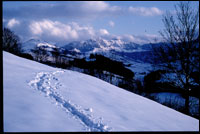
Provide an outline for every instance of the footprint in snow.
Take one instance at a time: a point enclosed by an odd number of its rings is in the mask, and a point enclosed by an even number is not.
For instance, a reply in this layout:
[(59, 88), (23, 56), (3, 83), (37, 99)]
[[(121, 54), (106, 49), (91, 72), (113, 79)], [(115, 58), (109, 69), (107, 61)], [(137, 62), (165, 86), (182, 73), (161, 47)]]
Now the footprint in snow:
[(88, 108), (84, 110), (90, 112), (91, 112), (92, 114), (93, 110), (92, 108)]
[(43, 93), (48, 97), (52, 98), (52, 100), (55, 104), (60, 106), (65, 110), (71, 113), (72, 115), (72, 117), (74, 117), (84, 124), (86, 128), (88, 128), (89, 131), (109, 131), (113, 128), (109, 127), (103, 123), (102, 124), (103, 118), (100, 117), (97, 121), (95, 121), (96, 119), (92, 117), (93, 108), (87, 108), (82, 111), (81, 108), (80, 108), (76, 106), (68, 100), (66, 100), (56, 91), (53, 90), (58, 89), (60, 88), (58, 87), (63, 85), (59, 82), (53, 83), (56, 85), (52, 85), (51, 81), (51, 77), (54, 80), (58, 81), (58, 79), (51, 75), (54, 75), (58, 73), (63, 73), (63, 71), (58, 71), (51, 73), (43, 72), (37, 73), (37, 74), (34, 80), (31, 80), (28, 84), (34, 88), (34, 89), (38, 90)]

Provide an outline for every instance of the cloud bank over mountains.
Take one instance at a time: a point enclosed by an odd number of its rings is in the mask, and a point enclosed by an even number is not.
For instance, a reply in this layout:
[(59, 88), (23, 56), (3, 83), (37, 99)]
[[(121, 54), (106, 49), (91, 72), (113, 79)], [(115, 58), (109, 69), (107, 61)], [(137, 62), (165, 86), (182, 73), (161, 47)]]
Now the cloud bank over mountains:
[[(92, 20), (100, 17), (102, 18), (108, 16), (115, 16), (128, 15), (126, 14), (133, 15), (140, 15), (145, 17), (148, 16), (161, 15), (162, 11), (155, 7), (148, 8), (140, 7), (134, 7), (130, 6), (127, 8), (116, 6), (110, 5), (109, 3), (101, 1), (87, 1), (79, 2), (81, 1), (72, 2), (68, 2), (70, 1), (62, 3), (39, 3), (35, 5), (28, 5), (30, 4), (20, 6), (20, 8), (9, 8), (3, 9), (3, 25), (11, 29), (23, 39), (21, 40), (27, 40), (31, 38), (39, 38), (48, 41), (56, 42), (61, 43), (79, 40), (84, 40), (92, 38), (102, 37), (108, 39), (117, 38), (132, 42), (139, 43), (153, 42), (156, 38), (160, 38), (156, 35), (150, 35), (146, 34), (142, 35), (134, 35), (128, 34), (116, 35), (111, 33), (108, 29), (102, 28), (95, 29), (93, 26), (86, 24), (81, 24), (81, 22), (71, 21), (61, 21), (65, 19), (69, 20), (72, 19), (87, 20), (91, 21)], [(109, 21), (109, 25), (112, 29), (116, 26), (114, 21)]]
[(14, 33), (16, 33), (24, 36), (21, 36), (22, 40), (27, 40), (31, 38), (42, 39), (48, 41), (62, 43), (73, 41), (87, 40), (88, 39), (102, 37), (106, 39), (112, 39), (114, 38), (123, 40), (137, 43), (141, 44), (149, 42), (154, 42), (155, 39), (159, 39), (160, 38), (156, 35), (150, 35), (146, 34), (142, 35), (135, 35), (137, 36), (127, 34), (121, 35), (117, 35), (111, 34), (108, 30), (104, 29), (95, 30), (93, 27), (89, 26), (82, 26), (75, 22), (67, 23), (67, 24), (59, 22), (60, 21), (53, 21), (46, 19), (44, 19), (40, 21), (31, 21), (28, 23), (24, 22), (20, 22), (20, 21), (13, 18), (13, 19), (4, 22), (8, 24), (6, 26), (10, 28), (15, 31), (17, 31)]

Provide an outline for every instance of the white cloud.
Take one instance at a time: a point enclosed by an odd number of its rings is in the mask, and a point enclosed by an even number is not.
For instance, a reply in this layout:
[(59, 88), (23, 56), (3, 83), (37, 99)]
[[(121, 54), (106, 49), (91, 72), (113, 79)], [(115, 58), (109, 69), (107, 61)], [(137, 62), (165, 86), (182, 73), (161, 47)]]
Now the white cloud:
[(83, 10), (91, 12), (102, 12), (106, 13), (113, 12), (121, 10), (122, 9), (118, 6), (114, 6), (108, 5), (110, 4), (103, 1), (85, 1), (81, 3), (80, 3)]
[(131, 13), (143, 16), (152, 16), (161, 15), (163, 12), (159, 9), (156, 7), (152, 7), (148, 8), (144, 7), (134, 7), (130, 6), (129, 8), (129, 12), (131, 12)]
[(77, 23), (76, 22), (72, 22), (71, 24), (70, 22), (71, 27), (77, 31), (78, 34), (79, 32), (79, 36), (83, 37), (87, 37), (87, 38), (95, 36), (95, 29), (94, 31), (93, 27), (89, 26), (81, 26)]
[[(78, 40), (83, 40), (91, 38), (95, 36), (95, 29), (94, 31), (93, 27), (87, 26), (80, 26), (78, 23), (74, 22), (73, 22), (66, 24), (60, 23), (62, 22), (48, 20), (44, 19), (46, 20), (38, 21), (34, 21), (30, 23), (29, 28), (32, 35), (39, 37), (39, 38), (51, 41), (56, 41), (60, 42)], [(104, 34), (106, 34), (109, 32), (105, 31), (104, 30)]]
[(161, 41), (161, 37), (157, 35), (153, 34), (142, 34), (144, 35), (139, 35), (135, 36), (136, 38), (141, 40), (141, 43), (151, 43), (160, 42)]
[(135, 42), (136, 40), (134, 36), (132, 35), (130, 35), (126, 34), (121, 37), (121, 38), (126, 41)]
[(117, 38), (125, 41), (139, 43), (139, 44), (150, 43), (150, 42), (153, 43), (157, 38), (159, 41), (159, 37), (156, 35), (151, 34), (137, 35), (123, 34), (125, 35), (114, 35), (109, 33), (108, 30), (104, 29), (94, 30), (93, 27), (89, 26), (82, 26), (75, 22), (73, 22), (66, 24), (60, 23), (62, 22), (47, 20), (44, 20), (40, 21), (34, 21), (29, 24), (29, 28), (32, 34), (32, 37), (36, 37), (47, 41), (57, 42), (60, 43), (73, 41), (78, 40), (76, 41), (91, 39), (91, 38), (95, 38), (102, 37), (106, 39), (110, 39)]
[(102, 1), (84, 1), (84, 3), (83, 1), (81, 5), (82, 9), (92, 11), (98, 11), (99, 12), (107, 10), (109, 7), (108, 3), (106, 3)]
[(109, 32), (105, 29), (100, 29), (99, 32), (101, 36), (109, 35)]
[(14, 18), (12, 19), (10, 19), (7, 24), (7, 27), (11, 28), (15, 26), (15, 25), (19, 25), (21, 23), (19, 21)]
[(48, 38), (49, 39), (53, 38), (54, 39), (56, 38), (65, 40), (72, 39), (76, 39), (78, 38), (78, 34), (76, 30), (74, 29), (69, 25), (60, 23), (61, 22), (48, 20), (44, 20), (42, 21), (38, 21), (38, 22), (36, 21), (32, 22), (29, 26), (31, 32), (35, 35), (36, 35)]
[(109, 21), (109, 25), (112, 27), (116, 26), (114, 25), (116, 24), (112, 21)]
[[(44, 40), (51, 42), (61, 43), (61, 44), (72, 41), (78, 41), (101, 37), (109, 40), (112, 39), (117, 38), (125, 41), (138, 43), (140, 44), (149, 43), (153, 43), (156, 38), (159, 42), (159, 37), (156, 35), (149, 34), (141, 35), (132, 35), (128, 34), (120, 35), (115, 35), (111, 33), (106, 29), (96, 29), (96, 31), (93, 27), (86, 25), (80, 25), (79, 23), (75, 22), (66, 23), (62, 23), (58, 21), (54, 21), (46, 19), (41, 20), (37, 21), (31, 21), (29, 22), (25, 21), (21, 21), (19, 22), (15, 19), (7, 21), (4, 21), (5, 25), (9, 25), (12, 27), (11, 30), (15, 31), (17, 35), (19, 35), (23, 40), (23, 41), (27, 40), (31, 38), (36, 38)], [(20, 22), (20, 25), (16, 25), (19, 24)]]
[(109, 38), (111, 39), (116, 38), (114, 39), (119, 39), (124, 41), (137, 43), (138, 44), (153, 43), (159, 42), (161, 41), (161, 37), (157, 36), (159, 35), (150, 34), (134, 35), (126, 34), (118, 36), (116, 35), (110, 35), (112, 34), (108, 35), (113, 38)]

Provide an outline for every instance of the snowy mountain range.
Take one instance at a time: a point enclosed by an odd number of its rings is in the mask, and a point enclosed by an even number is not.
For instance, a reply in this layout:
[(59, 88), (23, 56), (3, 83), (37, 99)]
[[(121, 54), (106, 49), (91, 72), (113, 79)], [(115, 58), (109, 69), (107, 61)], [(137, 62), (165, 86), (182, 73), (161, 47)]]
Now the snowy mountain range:
[[(27, 41), (22, 44), (22, 48), (24, 52), (24, 53), (28, 53), (34, 56), (34, 53), (31, 51), (39, 47), (48, 51), (48, 52), (50, 56), (52, 51), (58, 50), (60, 54), (73, 58), (86, 58), (86, 60), (91, 60), (89, 57), (91, 53), (95, 53), (103, 55), (113, 60), (116, 60), (122, 62), (126, 65), (132, 65), (128, 67), (128, 68), (132, 70), (136, 74), (135, 77), (142, 77), (143, 78), (146, 73), (146, 71), (144, 74), (144, 70), (148, 71), (152, 69), (150, 64), (146, 62), (147, 60), (145, 59), (150, 59), (150, 56), (148, 52), (150, 49), (150, 44), (148, 44), (140, 45), (132, 42), (128, 42), (118, 39), (107, 40), (102, 38), (99, 38), (95, 39), (91, 39), (83, 41), (77, 41), (71, 42), (61, 46), (59, 44), (53, 43), (48, 43), (48, 42), (36, 39), (32, 39)], [(146, 68), (148, 69), (143, 69)]]
[(59, 132), (104, 131), (199, 131), (199, 121), (196, 119), (171, 109), (153, 101), (120, 88), (94, 77), (88, 75), (73, 71), (55, 68), (33, 61), (16, 56), (7, 52), (3, 52), (3, 90), (4, 126), (4, 132)]
[(74, 50), (78, 52), (84, 53), (88, 52), (93, 53), (105, 51), (110, 51), (112, 50), (122, 52), (130, 52), (138, 50), (140, 50), (140, 45), (132, 42), (126, 42), (122, 40), (118, 39), (107, 40), (102, 38), (98, 38), (96, 39), (91, 39), (84, 41), (76, 41), (69, 43), (62, 47), (63, 48), (69, 50)]
[[(122, 52), (130, 52), (141, 51), (147, 48), (141, 45), (131, 42), (126, 42), (122, 40), (118, 39), (107, 40), (102, 38), (98, 38), (96, 39), (91, 39), (83, 41), (76, 41), (68, 43), (60, 47), (61, 48), (66, 50), (73, 51), (79, 53), (93, 53), (113, 51)], [(30, 51), (28, 50), (33, 49), (36, 47), (45, 46), (50, 50), (59, 46), (60, 45), (56, 45), (56, 43), (53, 44), (48, 42), (36, 39), (32, 39), (27, 41), (22, 44), (23, 47), (22, 47), (24, 51)]]
[[(52, 43), (51, 41), (51, 43), (37, 39), (32, 39), (22, 43), (22, 48), (24, 52), (30, 54), (34, 57), (36, 55), (31, 51), (39, 47), (47, 51), (48, 55), (52, 55), (53, 52), (58, 51), (61, 55), (66, 56), (72, 60), (75, 58), (84, 58), (88, 61), (92, 60), (89, 58), (91, 53), (101, 54), (102, 55), (111, 59), (114, 60), (122, 62), (126, 65), (128, 65), (127, 68), (131, 70), (135, 73), (135, 78), (138, 79), (142, 80), (146, 74), (152, 70), (152, 64), (148, 62), (151, 60), (151, 44), (146, 44), (140, 45), (132, 42), (128, 42), (118, 39), (107, 40), (102, 38), (99, 38), (95, 39), (91, 39), (83, 41), (77, 41), (71, 42), (61, 46), (60, 44)], [(156, 43), (158, 44), (153, 44), (155, 45), (159, 45), (162, 43)], [(52, 57), (48, 57), (49, 60)]]

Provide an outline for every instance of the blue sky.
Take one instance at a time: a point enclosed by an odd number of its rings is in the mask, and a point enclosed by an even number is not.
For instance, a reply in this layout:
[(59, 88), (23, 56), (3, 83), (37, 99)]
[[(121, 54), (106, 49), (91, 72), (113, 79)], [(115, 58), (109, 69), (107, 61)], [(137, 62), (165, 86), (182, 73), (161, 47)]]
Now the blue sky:
[[(38, 38), (54, 42), (65, 42), (77, 40), (83, 40), (91, 38), (100, 37), (108, 38), (109, 39), (114, 38), (118, 38), (139, 43), (143, 43), (151, 41), (155, 38), (159, 38), (159, 34), (158, 31), (163, 29), (162, 16), (167, 11), (174, 13), (174, 5), (179, 1), (92, 1), (66, 1), (68, 2), (58, 1), (60, 2), (52, 1), (47, 2), (45, 1), (26, 1), (28, 2), (18, 1), (19, 2), (14, 1), (12, 2), (8, 1), (3, 3), (3, 25), (9, 28), (19, 35), (22, 40), (26, 40), (32, 38)], [(199, 3), (198, 1), (190, 3), (192, 7), (196, 7)]]

